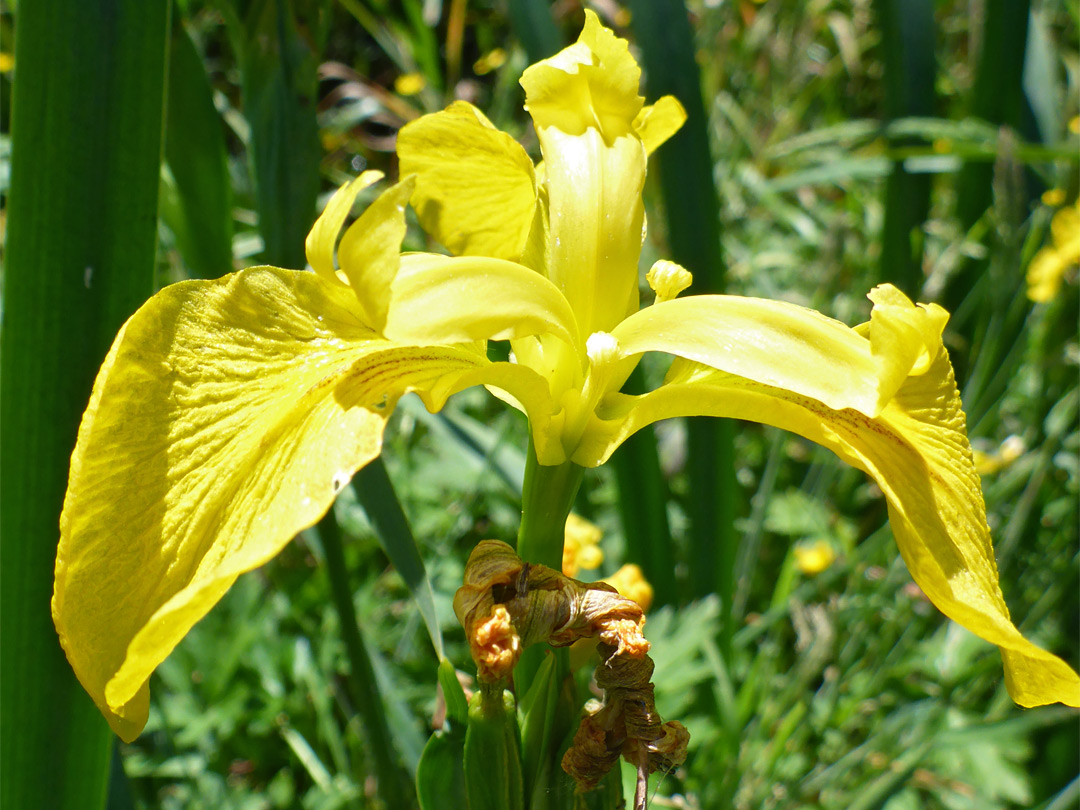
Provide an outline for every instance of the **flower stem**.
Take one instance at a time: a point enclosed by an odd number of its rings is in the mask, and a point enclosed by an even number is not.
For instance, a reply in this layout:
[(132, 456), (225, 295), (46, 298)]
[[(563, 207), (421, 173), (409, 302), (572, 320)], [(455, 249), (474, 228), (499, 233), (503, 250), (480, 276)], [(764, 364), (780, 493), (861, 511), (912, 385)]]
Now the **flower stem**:
[[(534, 447), (530, 436), (522, 493), (522, 514), (516, 551), (525, 562), (544, 565), (561, 572), (566, 518), (569, 513), (582, 479), (584, 468), (570, 461), (554, 466), (541, 466), (537, 460)], [(520, 697), (526, 695), (546, 652), (543, 645), (536, 645), (524, 651), (514, 672), (515, 692)], [(563, 674), (567, 669), (564, 651), (560, 650), (560, 664), (558, 671)]]
[(581, 482), (584, 469), (571, 461), (555, 466), (543, 466), (539, 464), (530, 438), (525, 470), (522, 497), (522, 513), (517, 546), (518, 555), (526, 562), (545, 565), (561, 572), (566, 520)]

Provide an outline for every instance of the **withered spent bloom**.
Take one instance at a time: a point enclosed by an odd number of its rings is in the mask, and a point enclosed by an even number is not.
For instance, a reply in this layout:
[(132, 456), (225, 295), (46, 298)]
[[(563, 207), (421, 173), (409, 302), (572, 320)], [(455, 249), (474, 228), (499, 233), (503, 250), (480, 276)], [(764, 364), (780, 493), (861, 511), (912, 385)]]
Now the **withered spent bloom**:
[(654, 667), (642, 629), (645, 621), (641, 606), (603, 582), (585, 584), (550, 568), (523, 562), (509, 545), (495, 540), (484, 540), (471, 552), (462, 586), (455, 595), (454, 609), (466, 632), (480, 681), (493, 684), (509, 678), (524, 648), (539, 641), (562, 647), (582, 638), (597, 638), (601, 662), (596, 669), (596, 684), (605, 691), (604, 703), (587, 713), (561, 765), (575, 779), (579, 793), (593, 789), (622, 755), (637, 767), (647, 760), (648, 771), (668, 770), (684, 762), (689, 733), (678, 721), (663, 723), (656, 709), (651, 679)]

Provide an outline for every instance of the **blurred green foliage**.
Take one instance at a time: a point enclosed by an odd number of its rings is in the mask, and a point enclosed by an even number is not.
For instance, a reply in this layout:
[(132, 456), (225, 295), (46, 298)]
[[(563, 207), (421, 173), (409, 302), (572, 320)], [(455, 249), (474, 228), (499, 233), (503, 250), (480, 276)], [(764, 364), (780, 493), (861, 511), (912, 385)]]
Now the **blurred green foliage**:
[[(854, 324), (867, 318), (866, 290), (882, 278), (885, 222), (907, 223), (909, 241), (919, 300), (954, 299), (954, 316), (946, 335), (961, 382), (973, 445), (992, 457), (1008, 441), (1019, 452), (983, 478), (1004, 592), (1023, 631), (1075, 665), (1080, 659), (1080, 439), (1076, 283), (1050, 304), (1033, 306), (1024, 297), (1023, 268), (1046, 238), (1052, 209), (1038, 198), (1048, 188), (1078, 194), (1076, 118), (1080, 64), (1076, 3), (1031, 2), (1022, 87), (1030, 127), (1016, 131), (972, 118), (985, 106), (984, 21), (960, 0), (933, 3), (934, 86), (929, 108), (890, 97), (888, 49), (920, 46), (868, 0), (690, 2), (716, 184), (728, 292), (795, 301)], [(690, 758), (676, 774), (653, 782), (658, 807), (806, 808), (965, 809), (1069, 806), (1080, 795), (1078, 713), (1060, 707), (1022, 711), (1009, 702), (993, 648), (943, 620), (911, 582), (887, 530), (883, 497), (863, 476), (809, 443), (769, 428), (739, 424), (735, 436), (737, 502), (733, 600), (725, 609), (715, 595), (658, 609), (649, 618), (659, 711), (692, 730)], [(321, 204), (336, 185), (366, 167), (395, 174), (394, 134), (405, 122), (461, 97), (470, 100), (537, 154), (516, 81), (550, 30), (525, 38), (514, 28), (531, 4), (452, 0), (177, 1), (160, 225), (159, 277), (163, 282), (204, 274), (220, 240), (231, 240), (232, 269), (300, 250), (317, 181)], [(316, 544), (301, 538), (270, 565), (243, 578), (157, 672), (148, 730), (121, 752), (130, 790), (139, 808), (355, 808), (379, 806), (369, 730), (360, 720), (343, 635)], [(468, 552), (479, 539), (516, 536), (526, 431), (519, 416), (468, 390), (435, 417), (404, 401), (387, 433), (386, 465), (427, 567), (448, 658), (462, 674), (473, 669), (450, 604)], [(405, 768), (414, 774), (426, 741), (446, 715), (425, 620), (348, 488), (335, 506), (353, 598), (388, 727)], [(686, 425), (673, 421), (655, 429), (673, 541), (649, 554), (678, 593), (695, 593)], [(576, 508), (605, 529), (606, 574), (626, 559), (634, 527), (624, 524), (614, 469), (588, 472)], [(887, 186), (897, 170), (930, 190), (926, 217), (899, 216)], [(661, 189), (651, 181), (645, 267), (669, 249)], [(821, 574), (800, 572), (793, 549), (807, 541), (827, 542), (837, 557)], [(0, 74), (0, 190), (7, 192), (9, 89), (15, 70)], [(648, 36), (617, 1), (589, 3), (622, 35)], [(559, 3), (553, 29), (570, 42), (581, 25), (580, 5)], [(267, 177), (298, 190), (272, 218), (266, 213)], [(194, 116), (198, 114), (207, 152), (181, 148)], [(957, 185), (962, 173), (991, 177), (981, 199)], [(302, 77), (266, 49), (269, 36), (296, 57)], [(277, 142), (262, 129), (259, 116), (288, 118)], [(721, 616), (730, 616), (730, 648), (721, 639)], [(646, 383), (664, 373), (662, 365), (645, 364)], [(11, 42), (12, 15), (4, 14), (0, 34)], [(300, 118), (288, 94), (310, 105)], [(205, 74), (192, 75), (191, 46)], [(414, 228), (412, 247), (431, 247)], [(305, 150), (317, 133), (317, 162)]]

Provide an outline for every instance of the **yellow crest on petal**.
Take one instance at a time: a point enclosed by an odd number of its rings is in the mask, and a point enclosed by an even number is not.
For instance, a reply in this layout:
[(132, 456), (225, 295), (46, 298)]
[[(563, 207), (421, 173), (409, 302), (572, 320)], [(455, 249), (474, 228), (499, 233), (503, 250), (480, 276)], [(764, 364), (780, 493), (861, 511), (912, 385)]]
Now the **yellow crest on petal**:
[(608, 143), (632, 130), (632, 123), (642, 108), (645, 100), (638, 94), (641, 71), (629, 51), (628, 43), (603, 26), (594, 12), (587, 9), (585, 26), (577, 42), (550, 58), (528, 68), (522, 76), (521, 83), (526, 92), (526, 107), (538, 127), (555, 127), (570, 135), (580, 135), (589, 127), (597, 128)]

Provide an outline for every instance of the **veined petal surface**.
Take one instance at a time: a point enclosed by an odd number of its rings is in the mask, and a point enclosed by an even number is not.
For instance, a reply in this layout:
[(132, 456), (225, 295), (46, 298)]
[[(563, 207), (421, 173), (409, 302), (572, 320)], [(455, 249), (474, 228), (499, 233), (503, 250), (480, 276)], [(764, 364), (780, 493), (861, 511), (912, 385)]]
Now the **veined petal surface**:
[(53, 615), (62, 644), (77, 675), (119, 736), (132, 740), (147, 721), (149, 674), (240, 575), (268, 561), (300, 530), (317, 522), (355, 471), (379, 454), (385, 420), (401, 393), (417, 389), (434, 408), (460, 387), (489, 381), (511, 392), (540, 421), (552, 412), (545, 381), (528, 369), (492, 363), (476, 347), (399, 346), (379, 338), (364, 323), (352, 291), (305, 272), (255, 267), (213, 282), (193, 281), (170, 286), (151, 299), (125, 324), (98, 376), (73, 455), (56, 566)]
[(398, 136), (397, 148), (402, 176), (416, 174), (417, 182), (412, 203), (425, 230), (455, 255), (477, 255), (514, 260), (520, 258), (533, 217), (536, 199), (533, 165), (525, 150), (507, 134), (497, 130), (479, 110), (466, 102), (458, 101), (442, 112), (427, 115), (403, 127)]
[[(916, 583), (943, 614), (1000, 648), (1005, 665), (1006, 684), (1013, 699), (1024, 707), (1056, 702), (1080, 706), (1080, 678), (1065, 662), (1026, 640), (1012, 622), (1000, 590), (981, 490), (966, 436), (965, 421), (948, 356), (939, 339), (938, 350), (929, 352), (874, 416), (838, 401), (834, 407), (797, 389), (781, 387), (677, 358), (663, 387), (643, 396), (608, 395), (572, 459), (585, 466), (600, 464), (631, 433), (652, 422), (675, 416), (704, 415), (729, 417), (773, 425), (798, 433), (834, 451), (842, 460), (870, 474), (887, 498), (891, 526), (904, 560)], [(867, 380), (872, 390), (869, 398), (849, 397), (851, 401), (877, 398), (873, 376)], [(886, 294), (884, 308), (899, 307), (899, 300)], [(916, 324), (925, 317), (915, 313)]]

